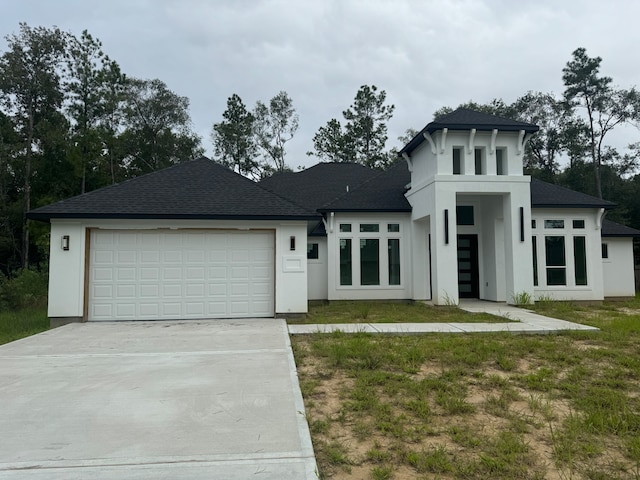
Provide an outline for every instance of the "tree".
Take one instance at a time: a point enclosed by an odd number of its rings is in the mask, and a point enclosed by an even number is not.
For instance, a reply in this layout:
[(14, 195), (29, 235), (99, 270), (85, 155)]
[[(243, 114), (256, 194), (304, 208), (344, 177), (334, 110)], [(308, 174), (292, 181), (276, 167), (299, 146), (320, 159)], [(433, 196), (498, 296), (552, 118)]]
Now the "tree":
[(353, 145), (349, 138), (345, 134), (339, 121), (335, 119), (331, 119), (325, 127), (320, 127), (313, 138), (314, 151), (306, 152), (310, 156), (314, 155), (322, 160), (328, 162), (353, 162), (355, 157)]
[[(102, 43), (84, 30), (80, 38), (70, 37), (67, 60), (67, 80), (65, 84), (68, 97), (67, 110), (72, 124), (70, 158), (81, 179), (81, 194), (86, 191), (87, 170), (99, 177), (103, 161), (108, 160), (111, 183), (115, 183), (115, 171), (112, 158), (108, 156), (109, 151), (105, 148), (110, 143), (113, 127), (110, 122), (119, 106), (113, 97), (113, 90), (121, 91), (125, 78), (120, 72), (118, 65), (102, 52)], [(95, 187), (99, 187), (107, 183), (104, 179), (97, 178)]]
[(125, 151), (125, 163), (130, 177), (164, 168), (173, 164), (202, 155), (203, 151), (200, 144), (200, 138), (190, 130), (189, 98), (179, 96), (167, 88), (166, 84), (158, 79), (151, 80), (127, 79), (124, 96), (124, 131), (121, 137)]
[(345, 126), (345, 135), (353, 143), (355, 152), (355, 161), (370, 167), (383, 167), (390, 161), (385, 150), (387, 138), (387, 127), (386, 122), (392, 117), (395, 105), (385, 105), (386, 93), (383, 89), (378, 94), (376, 85), (362, 85), (358, 91), (353, 103), (349, 109), (342, 113), (347, 122)]
[(390, 161), (390, 155), (385, 150), (387, 138), (387, 121), (392, 117), (395, 105), (386, 105), (386, 94), (384, 90), (379, 91), (375, 85), (363, 85), (359, 89), (351, 106), (341, 113), (346, 121), (344, 128), (337, 119), (330, 120), (325, 127), (320, 128), (313, 139), (314, 151), (306, 153), (328, 161), (349, 162), (354, 162), (375, 168), (384, 168)]
[(214, 145), (214, 159), (221, 164), (242, 175), (257, 179), (261, 177), (261, 166), (257, 160), (257, 147), (254, 135), (255, 116), (247, 110), (245, 105), (236, 93), (227, 99), (227, 108), (223, 114), (223, 121), (213, 125), (211, 137)]
[(23, 196), (22, 244), (21, 251), (23, 268), (29, 267), (29, 226), (25, 215), (31, 208), (31, 185), (34, 157), (38, 152), (40, 137), (43, 133), (42, 128), (50, 117), (60, 109), (63, 99), (60, 68), (66, 44), (66, 35), (57, 28), (48, 29), (43, 27), (32, 28), (21, 22), (19, 34), (13, 34), (6, 37), (8, 49), (0, 58), (0, 88), (3, 104), (15, 124), (23, 145), (19, 156), (22, 162), (23, 184), (22, 190)]
[(292, 100), (285, 91), (281, 91), (270, 100), (268, 106), (259, 101), (256, 104), (254, 111), (254, 133), (256, 143), (262, 152), (265, 159), (265, 166), (272, 163), (274, 171), (281, 172), (286, 170), (285, 156), (286, 156), (285, 144), (293, 138), (299, 126), (299, 118), (293, 106)]
[(538, 125), (540, 129), (530, 140), (527, 145), (524, 157), (524, 166), (528, 172), (546, 181), (553, 181), (554, 176), (560, 171), (560, 157), (570, 142), (574, 140), (574, 136), (567, 135), (567, 128), (572, 125), (570, 112), (564, 107), (563, 102), (559, 101), (551, 93), (529, 92), (523, 96), (518, 98), (511, 107), (515, 115), (515, 119)]
[(602, 57), (589, 57), (584, 48), (578, 48), (572, 54), (572, 58), (563, 69), (563, 80), (565, 87), (564, 97), (569, 108), (582, 107), (586, 113), (586, 122), (585, 127), (588, 134), (589, 153), (595, 177), (596, 193), (602, 199), (602, 190), (601, 167), (605, 159), (605, 138), (616, 126), (634, 119), (638, 119), (638, 93), (634, 90), (615, 89), (611, 86), (612, 78), (598, 75)]

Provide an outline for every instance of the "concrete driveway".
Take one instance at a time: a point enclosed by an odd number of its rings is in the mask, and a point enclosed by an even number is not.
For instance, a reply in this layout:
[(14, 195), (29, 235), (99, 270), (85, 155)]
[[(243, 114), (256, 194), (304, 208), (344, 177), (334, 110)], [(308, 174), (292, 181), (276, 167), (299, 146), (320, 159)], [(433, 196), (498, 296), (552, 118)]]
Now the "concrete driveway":
[(8, 344), (0, 346), (0, 479), (6, 479), (171, 479), (294, 479), (317, 478), (315, 461), (285, 322), (271, 319), (168, 322), (128, 322), (72, 324)]

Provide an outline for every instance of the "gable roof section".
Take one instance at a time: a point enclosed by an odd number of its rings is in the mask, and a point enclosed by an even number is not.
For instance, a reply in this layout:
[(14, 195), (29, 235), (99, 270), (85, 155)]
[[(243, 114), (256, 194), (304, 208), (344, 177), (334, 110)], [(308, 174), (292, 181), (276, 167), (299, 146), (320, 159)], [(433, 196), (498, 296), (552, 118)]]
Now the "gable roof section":
[(356, 188), (357, 186), (379, 174), (379, 172), (359, 164), (351, 163), (320, 163), (314, 166), (299, 172), (288, 172), (276, 174), (260, 181), (259, 185), (307, 209), (315, 211), (325, 204)]
[(254, 182), (206, 158), (202, 157), (158, 171), (32, 210), (28, 214), (29, 219), (48, 220), (52, 218), (175, 219), (307, 219), (317, 218), (317, 213), (310, 211), (264, 189)]
[(429, 123), (406, 145), (400, 150), (399, 155), (405, 153), (410, 155), (417, 147), (425, 141), (423, 133), (430, 133), (447, 128), (450, 130), (468, 130), (475, 129), (479, 131), (490, 131), (496, 129), (500, 131), (507, 131), (516, 132), (522, 130), (528, 133), (534, 133), (540, 130), (538, 126), (533, 124), (510, 119), (494, 115), (463, 108), (459, 108), (448, 114), (444, 115)]
[(404, 194), (411, 179), (410, 173), (404, 161), (399, 161), (395, 165), (371, 178), (356, 188), (320, 208), (321, 212), (333, 211), (358, 212), (411, 212), (411, 207)]
[(640, 231), (630, 227), (605, 219), (602, 223), (602, 227), (601, 234), (602, 237), (631, 237), (640, 238)]
[(601, 199), (563, 187), (532, 178), (531, 181), (531, 204), (533, 208), (601, 208), (610, 209), (616, 206), (614, 203)]

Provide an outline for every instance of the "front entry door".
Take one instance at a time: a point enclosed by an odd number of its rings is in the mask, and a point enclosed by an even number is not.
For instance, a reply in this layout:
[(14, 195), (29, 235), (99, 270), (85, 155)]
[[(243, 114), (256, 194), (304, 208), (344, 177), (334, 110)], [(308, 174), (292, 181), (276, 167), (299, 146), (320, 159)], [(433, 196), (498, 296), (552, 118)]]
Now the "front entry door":
[(479, 277), (478, 254), (478, 239), (477, 235), (457, 235), (457, 242), (458, 276), (458, 289), (460, 298), (479, 298)]

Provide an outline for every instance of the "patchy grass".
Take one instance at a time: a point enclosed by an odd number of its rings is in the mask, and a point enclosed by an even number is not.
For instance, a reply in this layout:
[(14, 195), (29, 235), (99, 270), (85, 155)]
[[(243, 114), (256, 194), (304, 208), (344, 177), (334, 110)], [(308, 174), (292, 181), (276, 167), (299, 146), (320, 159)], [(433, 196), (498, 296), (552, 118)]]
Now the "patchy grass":
[(46, 308), (34, 308), (30, 309), (25, 309), (14, 311), (0, 311), (0, 344), (6, 343), (41, 332), (49, 328), (49, 321), (47, 315)]
[(460, 479), (640, 479), (640, 300), (587, 306), (544, 301), (532, 308), (543, 314), (599, 327), (603, 331), (534, 336), (501, 334), (463, 335), (436, 334), (403, 336), (334, 333), (292, 337), (299, 375), (321, 478), (386, 478), (398, 480), (418, 478)]
[(327, 303), (311, 305), (306, 318), (292, 319), (287, 322), (293, 324), (361, 323), (446, 323), (453, 322), (476, 323), (482, 322), (487, 323), (497, 323), (510, 322), (506, 319), (483, 313), (471, 313), (463, 311), (454, 306), (435, 306), (427, 305), (421, 302), (377, 302), (355, 301), (332, 301)]

